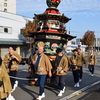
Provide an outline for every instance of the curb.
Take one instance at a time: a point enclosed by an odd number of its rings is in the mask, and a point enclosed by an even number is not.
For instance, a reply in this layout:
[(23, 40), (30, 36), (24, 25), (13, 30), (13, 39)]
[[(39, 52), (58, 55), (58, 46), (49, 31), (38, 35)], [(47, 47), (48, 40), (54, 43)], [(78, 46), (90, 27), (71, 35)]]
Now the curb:
[(83, 92), (97, 84), (100, 83), (100, 80), (96, 82), (85, 87), (75, 92), (74, 92), (67, 96), (63, 98), (59, 99), (60, 100), (67, 100), (77, 95), (78, 95)]

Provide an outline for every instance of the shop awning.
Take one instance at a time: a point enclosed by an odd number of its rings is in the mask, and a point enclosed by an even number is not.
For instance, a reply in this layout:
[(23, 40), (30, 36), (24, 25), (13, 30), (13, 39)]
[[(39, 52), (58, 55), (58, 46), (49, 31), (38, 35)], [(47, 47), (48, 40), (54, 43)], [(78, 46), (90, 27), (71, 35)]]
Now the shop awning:
[(4, 44), (15, 45), (22, 45), (26, 43), (24, 40), (14, 39), (0, 39), (0, 44)]

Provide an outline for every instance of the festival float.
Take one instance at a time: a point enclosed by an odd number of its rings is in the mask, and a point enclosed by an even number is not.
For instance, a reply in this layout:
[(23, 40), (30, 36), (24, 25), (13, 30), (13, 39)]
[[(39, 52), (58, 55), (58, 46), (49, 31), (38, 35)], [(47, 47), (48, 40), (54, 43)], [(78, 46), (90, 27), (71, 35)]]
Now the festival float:
[(77, 37), (75, 36), (73, 36), (69, 34), (67, 34), (66, 23), (72, 19), (67, 17), (63, 14), (61, 14), (57, 8), (61, 1), (62, 0), (46, 0), (47, 5), (48, 7), (45, 11), (44, 13), (40, 14), (34, 14), (34, 20), (36, 20), (37, 21), (35, 27), (36, 25), (36, 32), (29, 32), (28, 36), (32, 38), (34, 42), (33, 44), (35, 45), (35, 49), (37, 45), (40, 41), (44, 42), (45, 45), (44, 48), (45, 49), (44, 52), (51, 60), (54, 60), (56, 56), (55, 57), (56, 53), (56, 49), (59, 48), (63, 48), (63, 46), (67, 44), (67, 42)]

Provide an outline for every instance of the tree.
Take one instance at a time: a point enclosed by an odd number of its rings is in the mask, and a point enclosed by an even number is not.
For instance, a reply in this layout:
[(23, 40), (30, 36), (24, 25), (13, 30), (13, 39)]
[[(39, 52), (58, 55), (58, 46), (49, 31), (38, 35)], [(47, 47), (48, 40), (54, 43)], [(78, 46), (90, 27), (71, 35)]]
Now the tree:
[(25, 27), (26, 28), (21, 30), (21, 34), (26, 37), (26, 42), (29, 43), (30, 43), (30, 56), (32, 53), (33, 44), (31, 43), (34, 43), (34, 39), (30, 37), (27, 37), (30, 31), (31, 32), (36, 32), (37, 30), (38, 21), (35, 17), (33, 21), (34, 22), (28, 21), (28, 22)]
[(29, 21), (28, 22), (25, 27), (26, 28), (21, 30), (21, 34), (22, 34), (26, 37), (28, 34), (28, 32), (36, 32), (37, 27), (37, 23), (38, 23), (37, 19), (33, 19), (35, 20), (33, 22)]
[(89, 31), (88, 29), (87, 33), (86, 31), (81, 41), (83, 43), (81, 44), (88, 45), (88, 49), (89, 49), (94, 46), (95, 38), (95, 36), (94, 31)]

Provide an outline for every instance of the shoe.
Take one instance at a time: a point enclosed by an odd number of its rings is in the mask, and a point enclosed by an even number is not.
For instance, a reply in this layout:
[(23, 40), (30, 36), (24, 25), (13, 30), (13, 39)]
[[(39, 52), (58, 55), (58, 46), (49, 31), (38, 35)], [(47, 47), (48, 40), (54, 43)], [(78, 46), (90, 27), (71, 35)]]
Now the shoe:
[(76, 85), (76, 87), (81, 87), (79, 85), (79, 81)]
[(65, 91), (65, 86), (62, 91), (63, 94)]
[(45, 93), (42, 93), (42, 98), (44, 98), (45, 97)]
[(40, 96), (35, 100), (41, 100), (41, 96)]
[(73, 86), (76, 87), (78, 85), (76, 84)]
[(83, 81), (81, 80), (83, 79), (79, 79), (79, 82)]
[(58, 95), (60, 98), (62, 95), (63, 91), (61, 89)]
[(13, 87), (12, 91), (13, 93), (18, 86), (18, 81), (15, 81), (15, 83)]
[(94, 76), (92, 73), (91, 76)]
[(93, 75), (91, 73), (88, 75)]
[(15, 83), (18, 87), (18, 81), (15, 81)]
[(45, 93), (43, 93), (43, 94), (36, 99), (36, 100), (40, 100), (45, 97)]

